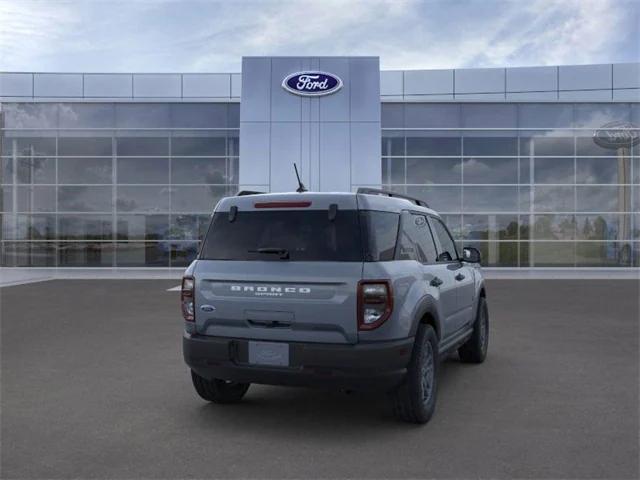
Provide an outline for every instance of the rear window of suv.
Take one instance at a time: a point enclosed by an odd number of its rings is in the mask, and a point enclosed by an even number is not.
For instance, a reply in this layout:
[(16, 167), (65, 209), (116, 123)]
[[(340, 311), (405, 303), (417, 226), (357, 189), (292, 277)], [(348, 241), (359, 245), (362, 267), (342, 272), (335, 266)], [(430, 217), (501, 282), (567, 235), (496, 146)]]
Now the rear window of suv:
[(394, 213), (350, 210), (338, 210), (334, 219), (330, 220), (328, 210), (274, 210), (270, 211), (238, 211), (232, 222), (227, 211), (215, 213), (202, 247), (200, 258), (205, 260), (268, 261), (334, 261), (351, 262), (393, 260), (399, 215)]

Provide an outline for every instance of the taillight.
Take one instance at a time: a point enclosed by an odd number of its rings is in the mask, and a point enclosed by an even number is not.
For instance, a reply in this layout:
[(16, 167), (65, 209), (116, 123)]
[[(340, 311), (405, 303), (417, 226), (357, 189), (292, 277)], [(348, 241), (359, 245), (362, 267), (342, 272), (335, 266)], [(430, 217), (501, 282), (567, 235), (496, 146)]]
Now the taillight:
[(191, 322), (195, 321), (195, 312), (194, 297), (195, 279), (190, 276), (186, 276), (182, 278), (181, 293), (181, 303), (182, 313), (185, 321), (189, 321)]
[(365, 281), (360, 281), (358, 285), (358, 326), (359, 330), (371, 330), (377, 328), (390, 317), (393, 307), (393, 298), (391, 285), (388, 280), (369, 280)]

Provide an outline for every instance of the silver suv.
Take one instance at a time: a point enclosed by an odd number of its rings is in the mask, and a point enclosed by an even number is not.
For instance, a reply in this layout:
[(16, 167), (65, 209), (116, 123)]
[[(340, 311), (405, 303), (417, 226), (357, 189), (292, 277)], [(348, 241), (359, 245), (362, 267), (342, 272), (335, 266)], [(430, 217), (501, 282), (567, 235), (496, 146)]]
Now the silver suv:
[(453, 239), (439, 215), (420, 200), (381, 190), (361, 189), (356, 193), (294, 193), (260, 194), (245, 192), (221, 200), (217, 205), (199, 255), (188, 268), (182, 281), (181, 303), (185, 324), (183, 349), (196, 392), (206, 400), (218, 403), (239, 402), (252, 383), (279, 385), (328, 386), (348, 390), (374, 389), (391, 392), (395, 414), (404, 421), (423, 423), (430, 419), (436, 403), (438, 360), (456, 349), (463, 362), (480, 363), (486, 358), (488, 339), (488, 312), (478, 250), (465, 247), (460, 254)]

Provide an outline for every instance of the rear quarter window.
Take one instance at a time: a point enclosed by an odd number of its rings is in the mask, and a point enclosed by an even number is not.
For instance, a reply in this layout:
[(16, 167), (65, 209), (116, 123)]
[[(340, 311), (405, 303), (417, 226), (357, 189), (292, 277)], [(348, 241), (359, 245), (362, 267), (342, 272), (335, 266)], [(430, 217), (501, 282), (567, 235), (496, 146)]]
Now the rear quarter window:
[(399, 222), (399, 213), (376, 211), (361, 211), (360, 218), (360, 222), (362, 230), (362, 238), (366, 240), (364, 247), (364, 255), (365, 261), (375, 262), (380, 261), (394, 261)]

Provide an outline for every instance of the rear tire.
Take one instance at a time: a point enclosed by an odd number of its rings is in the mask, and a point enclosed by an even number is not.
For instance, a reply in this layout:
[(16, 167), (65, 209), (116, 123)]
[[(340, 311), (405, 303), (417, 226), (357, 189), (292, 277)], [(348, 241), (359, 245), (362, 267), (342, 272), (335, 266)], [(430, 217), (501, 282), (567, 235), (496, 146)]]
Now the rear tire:
[(199, 396), (205, 400), (215, 403), (226, 404), (239, 402), (243, 397), (247, 391), (250, 385), (249, 383), (242, 383), (230, 382), (219, 379), (213, 379), (209, 380), (202, 377), (193, 371), (191, 371), (191, 376), (194, 387)]
[(406, 422), (423, 424), (429, 421), (435, 410), (437, 391), (438, 349), (438, 341), (434, 329), (429, 325), (421, 324), (418, 329), (405, 381), (393, 394), (393, 400), (394, 414), (398, 419)]
[(467, 363), (483, 363), (487, 354), (489, 338), (489, 319), (487, 303), (485, 297), (480, 297), (478, 307), (477, 313), (472, 335), (457, 351), (462, 362)]

